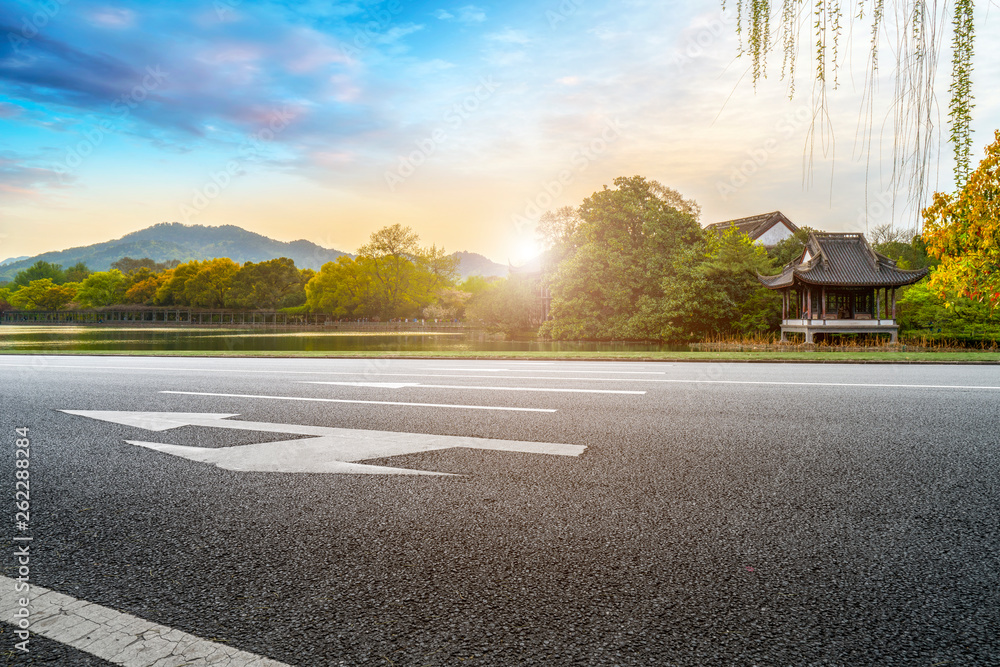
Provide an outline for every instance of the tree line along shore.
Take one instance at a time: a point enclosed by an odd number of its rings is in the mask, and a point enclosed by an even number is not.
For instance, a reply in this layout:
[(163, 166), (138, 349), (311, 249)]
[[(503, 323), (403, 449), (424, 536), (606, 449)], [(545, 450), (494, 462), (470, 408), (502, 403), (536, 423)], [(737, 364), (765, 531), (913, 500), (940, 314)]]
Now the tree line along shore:
[[(777, 331), (781, 321), (781, 297), (761, 284), (757, 276), (774, 274), (801, 255), (811, 229), (806, 227), (771, 248), (761, 247), (734, 226), (721, 232), (700, 227), (698, 205), (672, 189), (639, 176), (619, 178), (574, 206), (542, 214), (537, 232), (546, 249), (533, 266), (511, 271), (507, 278), (458, 277), (458, 259), (435, 245), (425, 246), (410, 228), (397, 224), (376, 230), (354, 258), (342, 256), (316, 270), (298, 268), (288, 257), (240, 265), (228, 258), (158, 263), (150, 259), (122, 258), (107, 271), (92, 272), (82, 263), (67, 268), (40, 261), (0, 287), (0, 311), (91, 309), (125, 305), (275, 311), (291, 314), (327, 314), (331, 319), (381, 321), (411, 319), (461, 321), (512, 336), (533, 335), (556, 340), (640, 340), (682, 343), (729, 337), (754, 339)], [(902, 333), (997, 339), (1000, 329), (996, 308), (1000, 298), (1000, 130), (982, 162), (954, 194), (937, 193), (923, 214), (923, 233), (911, 237), (886, 225), (873, 230), (872, 247), (904, 269), (929, 268), (928, 278), (900, 290), (897, 319)]]

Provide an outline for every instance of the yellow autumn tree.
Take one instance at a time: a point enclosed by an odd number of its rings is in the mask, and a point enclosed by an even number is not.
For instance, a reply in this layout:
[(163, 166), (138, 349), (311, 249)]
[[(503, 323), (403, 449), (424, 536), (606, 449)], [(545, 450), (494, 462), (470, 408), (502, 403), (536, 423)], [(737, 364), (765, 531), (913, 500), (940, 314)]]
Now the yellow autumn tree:
[(964, 187), (955, 195), (935, 193), (933, 204), (923, 211), (924, 221), (923, 239), (930, 255), (942, 261), (930, 276), (929, 287), (943, 298), (957, 294), (977, 301), (990, 303), (994, 308), (1000, 305), (1000, 130), (996, 130), (994, 143), (986, 148), (986, 157), (970, 175)]

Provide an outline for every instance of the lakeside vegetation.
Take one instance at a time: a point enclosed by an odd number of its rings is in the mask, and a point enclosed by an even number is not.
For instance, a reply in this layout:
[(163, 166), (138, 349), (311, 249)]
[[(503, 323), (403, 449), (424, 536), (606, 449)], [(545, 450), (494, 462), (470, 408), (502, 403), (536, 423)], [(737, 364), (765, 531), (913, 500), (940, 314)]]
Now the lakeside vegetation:
[[(13, 282), (0, 287), (0, 310), (84, 309), (126, 305), (285, 311), (289, 313), (324, 313), (333, 319), (387, 322), (395, 319), (458, 320), (510, 336), (525, 335), (554, 340), (654, 341), (674, 345), (724, 338), (751, 339), (777, 332), (781, 315), (781, 298), (758, 281), (757, 275), (770, 275), (801, 254), (809, 228), (767, 250), (733, 227), (721, 234), (699, 226), (699, 205), (660, 183), (637, 176), (618, 179), (576, 206), (543, 214), (538, 230), (547, 249), (536, 270), (516, 272), (506, 279), (471, 278), (458, 282), (457, 259), (436, 246), (422, 246), (411, 229), (397, 224), (375, 231), (354, 259), (344, 255), (316, 270), (298, 269), (288, 257), (240, 265), (228, 258), (183, 263), (124, 258), (107, 271), (91, 272), (82, 263), (66, 268), (40, 261), (17, 274)], [(996, 345), (1000, 332), (1000, 196), (1000, 130), (979, 167), (955, 195), (939, 194), (924, 212), (925, 232), (910, 239), (886, 226), (873, 230), (872, 247), (907, 269), (929, 268), (929, 278), (900, 290), (897, 316), (902, 335), (962, 345)], [(551, 295), (550, 318), (543, 322), (539, 293), (546, 289)]]

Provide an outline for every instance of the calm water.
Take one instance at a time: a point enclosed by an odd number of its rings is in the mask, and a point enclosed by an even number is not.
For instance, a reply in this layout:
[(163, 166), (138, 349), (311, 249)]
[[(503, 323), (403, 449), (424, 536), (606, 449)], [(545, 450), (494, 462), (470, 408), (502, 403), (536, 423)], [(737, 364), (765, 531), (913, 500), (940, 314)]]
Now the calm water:
[(242, 329), (167, 327), (114, 327), (108, 326), (86, 327), (58, 325), (41, 326), (1, 325), (0, 330), (0, 350), (41, 351), (61, 350), (78, 352), (97, 351), (185, 351), (332, 352), (401, 351), (415, 352), (460, 351), (657, 351), (671, 348), (653, 343), (628, 343), (503, 341), (479, 331), (463, 331), (455, 333), (409, 332), (402, 333)]

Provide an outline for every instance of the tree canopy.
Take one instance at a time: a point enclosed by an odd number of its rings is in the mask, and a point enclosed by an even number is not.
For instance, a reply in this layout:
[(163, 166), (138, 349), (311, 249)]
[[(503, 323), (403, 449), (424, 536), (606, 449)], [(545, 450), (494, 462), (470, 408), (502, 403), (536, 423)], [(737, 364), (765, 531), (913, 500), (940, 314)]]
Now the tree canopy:
[(995, 308), (1000, 302), (1000, 130), (996, 130), (993, 144), (985, 149), (986, 156), (961, 189), (954, 195), (935, 193), (932, 205), (924, 210), (924, 229), (923, 238), (929, 254), (941, 262), (931, 275), (930, 287), (939, 295), (957, 294), (974, 300), (988, 302)]

